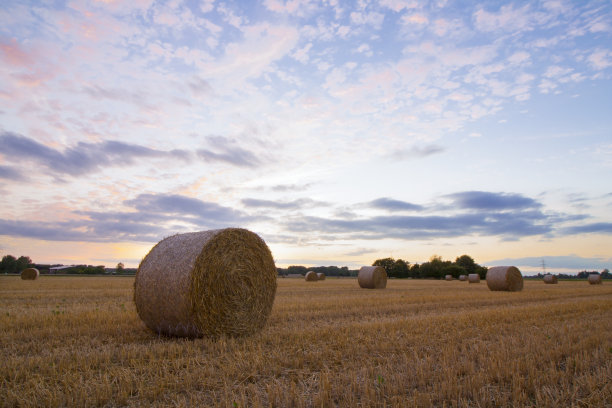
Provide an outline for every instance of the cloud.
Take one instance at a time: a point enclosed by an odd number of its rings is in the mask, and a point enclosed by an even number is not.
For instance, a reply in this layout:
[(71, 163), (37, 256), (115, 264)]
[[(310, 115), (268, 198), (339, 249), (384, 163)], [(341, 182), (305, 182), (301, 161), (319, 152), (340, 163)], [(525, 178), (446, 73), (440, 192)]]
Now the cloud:
[(83, 211), (73, 211), (72, 216), (75, 218), (68, 221), (37, 221), (0, 219), (0, 231), (2, 235), (57, 241), (110, 242), (156, 242), (162, 238), (176, 233), (238, 226), (261, 218), (250, 217), (239, 211), (218, 204), (180, 195), (142, 194), (133, 199), (124, 201), (125, 206), (132, 207), (132, 211), (121, 212)]
[(552, 227), (544, 214), (537, 212), (518, 212), (510, 213), (480, 212), (451, 215), (406, 216), (397, 215), (350, 219), (311, 217), (310, 216), (291, 218), (285, 222), (285, 226), (288, 230), (306, 233), (344, 234), (349, 236), (337, 236), (337, 238), (370, 239), (395, 238), (411, 240), (475, 235), (488, 236), (498, 236), (505, 240), (513, 240), (521, 237), (552, 233)]
[(0, 136), (0, 142), (3, 147), (1, 154), (8, 160), (15, 161), (30, 161), (36, 166), (42, 166), (52, 173), (75, 176), (99, 171), (103, 166), (118, 166), (135, 164), (137, 158), (179, 158), (187, 161), (189, 156), (187, 152), (182, 150), (162, 151), (141, 146), (117, 141), (106, 141), (98, 143), (88, 143), (80, 142), (76, 145), (61, 151), (51, 148), (29, 138), (10, 132), (2, 132)]
[(593, 223), (576, 226), (568, 227), (563, 229), (564, 233), (572, 235), (577, 234), (591, 233), (595, 233), (612, 234), (612, 223), (601, 222), (599, 223)]
[(15, 181), (22, 181), (26, 180), (26, 177), (18, 170), (14, 168), (7, 166), (0, 165), (0, 178)]
[(237, 145), (237, 143), (228, 138), (220, 136), (208, 137), (209, 142), (213, 147), (210, 149), (201, 149), (197, 150), (197, 155), (204, 160), (214, 162), (225, 162), (236, 166), (254, 168), (262, 164), (262, 161), (251, 152)]
[(504, 265), (515, 265), (528, 267), (541, 268), (543, 260), (547, 268), (574, 269), (578, 271), (583, 270), (600, 270), (605, 268), (612, 269), (612, 258), (590, 258), (573, 255), (565, 256), (550, 256), (534, 257), (508, 258), (500, 259), (487, 262), (487, 266)]
[(444, 152), (446, 149), (443, 147), (438, 145), (430, 144), (431, 145), (419, 146), (414, 146), (410, 148), (406, 149), (401, 149), (393, 151), (389, 156), (393, 159), (398, 160), (404, 160), (412, 158), (422, 158), (436, 154)]
[(308, 207), (313, 207), (326, 204), (310, 199), (306, 198), (290, 201), (282, 201), (266, 200), (250, 198), (246, 198), (240, 201), (247, 207), (256, 208), (266, 208), (287, 209), (296, 210)]
[(519, 194), (486, 192), (482, 191), (467, 191), (444, 196), (451, 198), (455, 206), (462, 209), (479, 210), (516, 210), (540, 208), (541, 204), (532, 199)]
[(384, 197), (372, 201), (368, 203), (371, 207), (383, 209), (391, 211), (416, 211), (424, 209), (422, 206), (403, 201), (391, 199), (391, 198)]
[(278, 192), (297, 191), (302, 191), (306, 190), (312, 186), (313, 186), (313, 183), (309, 183), (301, 185), (293, 184), (283, 184), (272, 186), (270, 190)]

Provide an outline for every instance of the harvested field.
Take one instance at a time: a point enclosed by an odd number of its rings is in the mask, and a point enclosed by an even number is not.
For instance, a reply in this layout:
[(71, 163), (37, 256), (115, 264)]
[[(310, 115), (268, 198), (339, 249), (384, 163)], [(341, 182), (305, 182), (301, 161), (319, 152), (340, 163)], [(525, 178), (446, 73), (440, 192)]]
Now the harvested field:
[(349, 406), (550, 407), (556, 406), (605, 407), (612, 402), (612, 285), (588, 285), (583, 281), (544, 285), (539, 281), (526, 281), (522, 292), (491, 292), (486, 285), (465, 285), (458, 281), (389, 280), (385, 291), (367, 291), (359, 288), (355, 279), (328, 278), (325, 285), (314, 285), (301, 279), (279, 279), (276, 298), (267, 325), (253, 337), (209, 339), (168, 338), (151, 332), (138, 317), (132, 300), (134, 279), (129, 277), (42, 277), (28, 283), (17, 277), (0, 276), (0, 382), (0, 406), (210, 406), (231, 407), (284, 406), (307, 407)]

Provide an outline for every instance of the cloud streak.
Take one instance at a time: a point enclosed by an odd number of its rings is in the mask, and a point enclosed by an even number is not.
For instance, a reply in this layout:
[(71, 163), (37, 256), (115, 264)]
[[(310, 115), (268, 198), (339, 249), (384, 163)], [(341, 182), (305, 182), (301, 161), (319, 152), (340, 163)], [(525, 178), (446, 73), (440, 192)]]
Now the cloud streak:
[(161, 158), (187, 160), (188, 152), (181, 150), (161, 151), (138, 145), (115, 141), (105, 141), (98, 143), (88, 143), (80, 142), (73, 147), (69, 147), (62, 151), (48, 147), (32, 139), (10, 132), (2, 132), (0, 136), (0, 142), (3, 147), (2, 154), (7, 161), (28, 161), (36, 167), (40, 166), (52, 173), (60, 175), (68, 175), (73, 177), (98, 171), (105, 166), (122, 166), (135, 164), (138, 158)]

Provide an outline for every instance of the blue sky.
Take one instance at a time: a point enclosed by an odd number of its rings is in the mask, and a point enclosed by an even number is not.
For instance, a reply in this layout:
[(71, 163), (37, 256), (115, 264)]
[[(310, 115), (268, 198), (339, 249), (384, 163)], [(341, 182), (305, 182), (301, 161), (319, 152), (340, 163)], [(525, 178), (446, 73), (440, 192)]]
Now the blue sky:
[(154, 243), (174, 233), (236, 226), (250, 229), (265, 238), (278, 264), (360, 266), (388, 256), (422, 263), (435, 254), (449, 260), (467, 253), (486, 266), (511, 263), (528, 272), (541, 270), (541, 260), (558, 273), (612, 267), (612, 4), (608, 1), (461, 2), (396, 0), (343, 2), (339, 1), (273, 0), (258, 2), (107, 0), (99, 1), (2, 1), (0, 14), (0, 253), (31, 256), (36, 262), (137, 265)]

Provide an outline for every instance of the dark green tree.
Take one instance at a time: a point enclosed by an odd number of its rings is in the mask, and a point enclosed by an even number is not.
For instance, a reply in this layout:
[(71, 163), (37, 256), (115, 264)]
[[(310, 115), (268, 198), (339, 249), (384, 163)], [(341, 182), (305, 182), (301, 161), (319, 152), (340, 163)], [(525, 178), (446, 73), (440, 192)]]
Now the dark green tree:
[(381, 259), (377, 259), (372, 265), (373, 266), (380, 266), (384, 268), (386, 272), (388, 277), (394, 277), (393, 273), (393, 269), (395, 265), (395, 259), (393, 258), (385, 258)]
[(5, 255), (0, 262), (0, 272), (5, 273), (17, 273), (19, 272), (17, 268), (17, 260), (14, 256), (10, 255)]
[(125, 269), (124, 264), (121, 262), (119, 262), (116, 267), (116, 273), (119, 274), (123, 273)]
[(456, 258), (455, 263), (456, 265), (462, 267), (465, 271), (468, 274), (478, 273), (476, 272), (478, 266), (475, 262), (473, 258), (468, 255), (463, 255)]
[(288, 274), (298, 274), (305, 275), (308, 269), (304, 266), (300, 266), (292, 265), (287, 268)]
[(392, 270), (393, 276), (397, 278), (408, 278), (409, 276), (409, 266), (407, 262), (402, 259), (397, 259), (394, 264)]
[(16, 261), (17, 267), (17, 271), (20, 272), (25, 269), (29, 267), (33, 264), (31, 258), (27, 256), (20, 256)]

